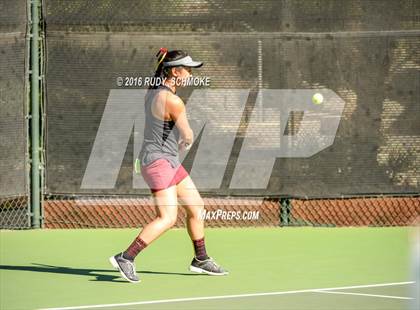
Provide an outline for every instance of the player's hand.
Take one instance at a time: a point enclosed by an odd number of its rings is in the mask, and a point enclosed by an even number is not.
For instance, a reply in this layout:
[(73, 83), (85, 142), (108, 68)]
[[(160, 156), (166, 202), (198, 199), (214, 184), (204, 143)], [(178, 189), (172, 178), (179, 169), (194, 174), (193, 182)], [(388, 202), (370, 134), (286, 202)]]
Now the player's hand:
[(191, 148), (191, 144), (184, 142), (182, 139), (178, 142), (180, 152), (181, 151), (185, 151), (190, 149)]

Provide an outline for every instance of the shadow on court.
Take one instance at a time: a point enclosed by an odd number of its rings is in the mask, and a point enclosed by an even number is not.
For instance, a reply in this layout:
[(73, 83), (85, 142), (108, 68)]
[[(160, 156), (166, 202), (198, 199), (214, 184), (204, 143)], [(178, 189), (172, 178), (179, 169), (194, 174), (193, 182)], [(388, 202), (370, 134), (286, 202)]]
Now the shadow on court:
[[(129, 283), (129, 282), (122, 280), (120, 276), (116, 276), (112, 275), (102, 274), (104, 272), (119, 272), (114, 269), (103, 269), (75, 268), (59, 266), (55, 266), (42, 264), (32, 263), (33, 266), (20, 266), (4, 265), (0, 265), (0, 270), (28, 271), (30, 272), (53, 273), (61, 274), (78, 275), (93, 277), (96, 278), (88, 280), (91, 281), (99, 281), (114, 282)], [(200, 276), (199, 274), (157, 271), (141, 270), (137, 273), (144, 274), (168, 275), (183, 276)]]

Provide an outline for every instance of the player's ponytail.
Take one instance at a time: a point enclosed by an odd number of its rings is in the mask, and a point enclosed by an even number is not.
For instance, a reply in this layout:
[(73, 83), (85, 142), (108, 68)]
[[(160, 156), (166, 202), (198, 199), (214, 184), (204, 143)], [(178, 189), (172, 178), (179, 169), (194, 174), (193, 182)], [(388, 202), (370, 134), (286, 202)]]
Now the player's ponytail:
[(165, 58), (168, 53), (168, 50), (165, 48), (160, 48), (160, 49), (156, 55), (157, 59), (158, 57), (158, 62), (155, 71), (155, 77), (160, 77), (162, 73), (163, 69), (163, 62)]
[[(156, 53), (157, 61), (154, 77), (157, 78), (163, 78), (168, 77), (170, 67), (165, 67), (163, 62), (167, 62), (179, 59), (188, 56), (185, 52), (180, 50), (176, 50), (168, 51), (168, 49), (164, 48), (160, 48), (157, 54)], [(157, 86), (152, 86), (148, 88), (150, 89), (156, 89), (158, 85), (154, 84)]]

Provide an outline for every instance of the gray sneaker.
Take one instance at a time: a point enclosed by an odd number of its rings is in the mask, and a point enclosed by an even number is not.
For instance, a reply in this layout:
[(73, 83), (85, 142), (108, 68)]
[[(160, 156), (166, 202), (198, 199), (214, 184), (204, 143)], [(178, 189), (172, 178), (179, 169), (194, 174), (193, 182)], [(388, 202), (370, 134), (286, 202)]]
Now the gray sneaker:
[(109, 260), (113, 267), (114, 267), (119, 270), (123, 278), (130, 282), (135, 283), (141, 282), (140, 281), (136, 273), (136, 268), (134, 262), (124, 258), (121, 252), (118, 254), (109, 258)]
[(210, 275), (217, 275), (215, 276), (223, 275), (227, 275), (230, 273), (229, 272), (225, 270), (212, 259), (211, 257), (205, 260), (199, 260), (195, 257), (194, 257), (189, 268), (190, 271), (193, 272), (200, 273), (204, 273)]

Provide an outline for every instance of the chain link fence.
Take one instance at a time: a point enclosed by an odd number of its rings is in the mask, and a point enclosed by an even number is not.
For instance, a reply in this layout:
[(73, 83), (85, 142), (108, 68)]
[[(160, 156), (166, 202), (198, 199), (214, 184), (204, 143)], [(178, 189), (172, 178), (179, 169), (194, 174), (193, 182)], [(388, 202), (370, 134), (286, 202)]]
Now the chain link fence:
[[(419, 214), (420, 154), (419, 100), (420, 40), (420, 5), (418, 1), (348, 1), (328, 0), (322, 5), (317, 1), (278, 1), (266, 0), (226, 1), (167, 1), (123, 0), (119, 1), (45, 0), (42, 4), (41, 38), (46, 41), (40, 51), (42, 84), (41, 95), (46, 103), (41, 108), (41, 176), (45, 228), (141, 227), (155, 216), (154, 207), (147, 190), (137, 191), (132, 187), (134, 138), (130, 137), (115, 189), (81, 189), (81, 183), (108, 97), (117, 77), (146, 76), (151, 74), (156, 50), (161, 47), (185, 49), (206, 63), (201, 72), (212, 79), (212, 87), (250, 89), (250, 95), (240, 125), (245, 129), (249, 124), (253, 108), (257, 106), (256, 95), (261, 89), (304, 89), (327, 88), (334, 90), (346, 103), (334, 143), (331, 147), (309, 158), (277, 158), (266, 190), (234, 192), (229, 187), (246, 131), (238, 130), (221, 187), (206, 194), (205, 203), (210, 215), (221, 214), (216, 218), (209, 217), (205, 224), (214, 227), (271, 226), (391, 226), (417, 224)], [(0, 228), (27, 228), (30, 224), (29, 139), (27, 81), (29, 74), (28, 31), (29, 19), (27, 0), (0, 1)], [(264, 120), (278, 125), (267, 110), (254, 133), (256, 137), (280, 137), (277, 126), (268, 127)], [(288, 120), (285, 135), (305, 135), (302, 126), (303, 112), (294, 111)], [(207, 111), (218, 115), (216, 128), (230, 128), (231, 120), (229, 113)], [(255, 214), (259, 211), (259, 218), (245, 220), (227, 219), (228, 214)], [(180, 207), (177, 227), (185, 226), (185, 211)], [(258, 139), (256, 147), (264, 151), (268, 139)], [(313, 123), (308, 130), (319, 131), (322, 124)], [(226, 110), (236, 110), (235, 103), (227, 102)], [(186, 159), (186, 166), (191, 166), (192, 157)], [(262, 202), (253, 196), (266, 197)], [(308, 197), (312, 199), (295, 199), (291, 197)]]
[(0, 197), (0, 229), (16, 229), (29, 228), (30, 226), (29, 200), (29, 196), (14, 196), (10, 197)]
[[(105, 196), (83, 197), (59, 195), (46, 197), (44, 204), (44, 223), (46, 228), (106, 228), (141, 227), (150, 222), (156, 217), (154, 202), (150, 197), (141, 198), (137, 197)], [(238, 197), (234, 198), (218, 197), (204, 198), (205, 210), (202, 215), (207, 227), (239, 227), (280, 226), (280, 207), (278, 199), (261, 199), (253, 197)], [(184, 227), (186, 223), (186, 210), (182, 207), (178, 207), (178, 217), (175, 227)]]
[(282, 221), (285, 226), (323, 226), (328, 227), (351, 226), (414, 226), (420, 224), (420, 197), (372, 197), (362, 198), (342, 199), (313, 199), (307, 200), (291, 199), (289, 205), (284, 207)]
[(26, 0), (18, 0), (14, 1), (0, 1), (0, 229), (21, 229), (30, 227), (30, 202), (29, 179), (29, 166), (28, 161), (29, 157), (28, 122), (28, 73), (29, 56), (28, 49), (29, 45), (27, 29), (28, 8)]
[[(420, 216), (420, 197), (377, 197), (330, 199), (276, 199), (272, 198), (258, 199), (254, 197), (209, 197), (204, 199), (205, 207), (204, 219), (206, 227), (276, 227), (299, 226), (330, 227), (353, 226), (371, 226), (375, 227), (392, 226), (413, 226), (419, 224)], [(141, 227), (153, 220), (156, 215), (152, 198), (98, 196), (94, 197), (83, 197), (59, 195), (47, 197), (44, 206), (46, 228), (106, 228)], [(184, 208), (180, 207), (175, 227), (184, 227), (186, 216)]]

